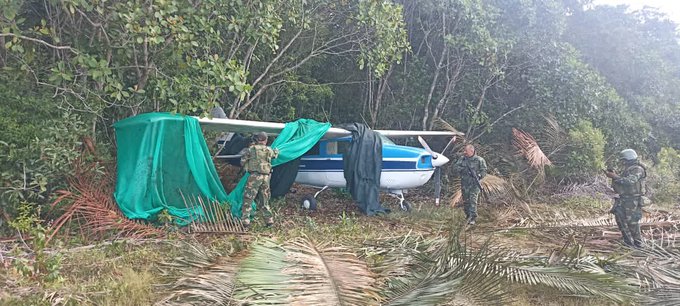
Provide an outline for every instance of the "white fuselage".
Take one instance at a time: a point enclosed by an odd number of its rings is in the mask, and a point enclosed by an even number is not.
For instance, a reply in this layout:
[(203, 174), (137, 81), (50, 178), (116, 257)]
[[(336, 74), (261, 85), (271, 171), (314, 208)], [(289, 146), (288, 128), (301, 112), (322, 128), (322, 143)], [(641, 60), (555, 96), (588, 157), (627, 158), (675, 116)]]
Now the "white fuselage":
[[(424, 149), (397, 145), (383, 139), (380, 188), (388, 190), (401, 190), (419, 187), (426, 183), (433, 175), (435, 168), (432, 155)], [(301, 159), (296, 179), (296, 183), (320, 187), (347, 187), (343, 169), (344, 165), (343, 157), (350, 143), (350, 138), (343, 139), (323, 140), (319, 142), (318, 153), (305, 155)], [(442, 156), (438, 162), (445, 162), (449, 160)]]
[[(432, 176), (435, 168), (418, 170), (412, 169), (384, 169), (381, 171), (380, 188), (390, 190), (398, 190), (415, 188), (424, 185)], [(342, 169), (321, 169), (313, 171), (305, 171), (302, 167), (297, 173), (296, 182), (302, 184), (320, 187), (328, 186), (329, 187), (346, 187), (346, 181), (344, 177), (344, 173)], [(342, 158), (336, 158), (337, 161), (342, 162)], [(330, 158), (322, 158), (325, 160), (330, 160)]]

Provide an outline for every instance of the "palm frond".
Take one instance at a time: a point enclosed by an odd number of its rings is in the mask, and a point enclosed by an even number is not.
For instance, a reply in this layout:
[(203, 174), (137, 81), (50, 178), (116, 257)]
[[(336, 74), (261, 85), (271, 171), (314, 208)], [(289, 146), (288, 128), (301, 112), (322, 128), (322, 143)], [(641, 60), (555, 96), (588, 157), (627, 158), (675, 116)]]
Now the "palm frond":
[(542, 131), (541, 135), (544, 140), (541, 144), (550, 150), (549, 151), (548, 156), (551, 156), (556, 153), (560, 151), (567, 143), (568, 136), (566, 132), (559, 124), (556, 118), (551, 115), (543, 116), (546, 123), (545, 127)]
[[(487, 255), (483, 252), (468, 252), (460, 248), (457, 238), (441, 239), (412, 238), (403, 240), (381, 241), (381, 251), (371, 250), (372, 255), (384, 258), (374, 269), (383, 272), (389, 272), (388, 276), (382, 279), (381, 291), (384, 297), (384, 305), (434, 305), (444, 303), (452, 300), (463, 301), (467, 304), (496, 304), (500, 302), (510, 300), (510, 295), (501, 284), (503, 277), (499, 275), (489, 275), (484, 268), (487, 263)], [(385, 249), (385, 245), (391, 246)]]
[[(214, 251), (190, 244), (184, 248), (188, 254), (178, 258), (169, 266), (181, 271), (179, 279), (164, 287), (174, 291), (158, 305), (205, 304), (228, 305), (232, 303), (245, 303), (251, 305), (429, 305), (458, 301), (475, 304), (498, 304), (512, 301), (507, 284), (517, 283), (532, 286), (548, 286), (570, 295), (603, 297), (615, 302), (626, 302), (637, 297), (631, 282), (601, 268), (598, 259), (584, 254), (579, 247), (576, 252), (561, 252), (566, 256), (525, 256), (494, 247), (491, 240), (475, 250), (469, 249), (458, 239), (459, 230), (451, 229), (449, 237), (427, 238), (409, 233), (405, 237), (384, 239), (366, 243), (360, 258), (348, 249), (325, 242), (317, 243), (306, 238), (299, 238), (283, 243), (262, 239), (252, 244), (245, 257), (226, 257)], [(671, 269), (649, 271), (643, 276), (657, 283), (672, 284), (679, 275)]]
[[(482, 188), (482, 192), (485, 196), (490, 197), (495, 197), (507, 195), (509, 191), (509, 186), (508, 182), (504, 179), (498, 176), (487, 174), (480, 182)], [(458, 179), (452, 182), (455, 191), (450, 203), (451, 206), (453, 207), (462, 202), (462, 193), (460, 185), (460, 180)]]
[(381, 276), (379, 289), (383, 294), (383, 305), (432, 305), (446, 301), (455, 294), (451, 291), (460, 285), (461, 279), (451, 279), (446, 277), (446, 267), (444, 261), (436, 262), (433, 258), (438, 256), (443, 245), (447, 243), (443, 238), (425, 238), (421, 236), (412, 236), (410, 232), (406, 237), (381, 240), (374, 243), (369, 247), (365, 248), (365, 253), (370, 254), (370, 258), (378, 258), (371, 269)]
[(508, 190), (508, 184), (506, 180), (498, 176), (487, 174), (480, 182), (482, 188), (482, 192), (488, 196), (498, 196), (507, 194)]
[(239, 272), (238, 279), (240, 284), (235, 296), (253, 305), (265, 304), (308, 305), (365, 305), (378, 303), (378, 295), (374, 290), (376, 280), (375, 276), (368, 268), (367, 264), (346, 248), (338, 246), (331, 246), (327, 243), (317, 243), (305, 238), (299, 238), (281, 245), (273, 244), (272, 242), (258, 243), (254, 245), (249, 256), (245, 259)]
[(560, 188), (550, 196), (555, 198), (566, 199), (573, 197), (590, 197), (603, 200), (611, 200), (614, 196), (616, 194), (612, 188), (611, 188), (607, 178), (603, 176), (596, 176), (587, 181), (569, 184)]
[(650, 292), (650, 296), (653, 301), (650, 305), (659, 306), (663, 306), (680, 305), (680, 288), (674, 288), (672, 289), (663, 289), (657, 290)]
[(237, 277), (239, 285), (235, 293), (235, 297), (240, 300), (252, 305), (271, 304), (290, 304), (293, 294), (303, 291), (303, 288), (292, 287), (291, 284), (292, 277), (286, 276), (285, 269), (289, 266), (286, 260), (287, 252), (281, 245), (270, 240), (262, 240), (251, 245), (248, 256), (240, 263), (239, 275)]
[[(647, 240), (644, 248), (638, 250), (638, 252), (632, 255), (638, 259), (652, 259), (656, 262), (663, 263), (667, 263), (680, 264), (680, 246), (677, 246), (676, 235), (667, 235), (660, 240)], [(668, 221), (673, 220), (666, 216), (660, 217)]]
[[(181, 247), (184, 251), (183, 255), (163, 264), (164, 268), (179, 271), (180, 277), (171, 283), (158, 286), (171, 292), (155, 304), (159, 306), (190, 305), (236, 305), (238, 301), (233, 298), (236, 284), (235, 278), (238, 268), (238, 258), (226, 257), (197, 243), (184, 243)], [(172, 274), (163, 268), (162, 274), (167, 275)]]
[(513, 264), (505, 267), (499, 271), (507, 276), (509, 281), (515, 283), (534, 285), (544, 285), (571, 294), (587, 296), (603, 297), (618, 303), (630, 300), (636, 297), (634, 293), (637, 289), (620, 280), (615, 276), (605, 273), (602, 269), (594, 265), (588, 265), (590, 269), (584, 270), (575, 270), (562, 266), (553, 267), (539, 266), (518, 266)]
[(435, 122), (435, 126), (437, 126), (439, 128), (453, 132), (460, 133), (454, 126), (450, 124), (446, 121), (440, 118), (438, 118)]
[(297, 239), (286, 245), (287, 254), (286, 259), (289, 265), (284, 273), (292, 277), (291, 285), (303, 289), (304, 294), (295, 296), (294, 301), (303, 305), (323, 304), (332, 305), (364, 305), (377, 302), (378, 293), (373, 289), (377, 278), (368, 268), (365, 262), (358, 259), (356, 255), (345, 248), (336, 246), (331, 246), (327, 243), (316, 244), (307, 239)]
[[(495, 250), (498, 255), (495, 267), (490, 267), (506, 277), (509, 282), (527, 285), (538, 285), (550, 287), (571, 295), (606, 298), (617, 303), (633, 300), (639, 298), (634, 281), (627, 277), (614, 273), (610, 273), (600, 266), (604, 262), (599, 258), (588, 254), (581, 244), (568, 240), (558, 251), (553, 251), (549, 256), (531, 255), (525, 255), (499, 248)], [(615, 263), (607, 261), (607, 265)]]
[(184, 195), (180, 190), (180, 194), (187, 209), (190, 213), (189, 220), (186, 220), (188, 227), (190, 233), (245, 233), (245, 229), (240, 219), (233, 217), (227, 206), (221, 204), (215, 200), (205, 199), (200, 196), (191, 197)]
[(435, 305), (451, 299), (455, 296), (457, 287), (459, 288), (463, 280), (462, 278), (453, 278), (443, 269), (434, 267), (430, 270), (419, 272), (415, 271), (409, 279), (397, 279), (390, 282), (390, 291), (386, 295), (386, 302), (382, 305), (390, 305), (394, 306), (401, 305)]
[(459, 188), (458, 188), (451, 199), (450, 206), (453, 207), (454, 207), (462, 203), (462, 190)]
[(452, 190), (455, 190), (454, 194), (451, 199), (450, 204), (451, 207), (455, 207), (457, 205), (462, 203), (462, 193), (461, 182), (459, 178), (454, 178), (456, 179), (452, 180), (450, 184), (453, 186)]
[(361, 305), (378, 304), (380, 298), (375, 289), (376, 278), (365, 263), (346, 248), (333, 246), (327, 243), (315, 243), (307, 239), (299, 238), (282, 244), (266, 239), (253, 243), (246, 257), (226, 257), (195, 244), (188, 244), (185, 248), (187, 253), (164, 266), (180, 270), (181, 277), (171, 283), (161, 286), (172, 292), (157, 305), (175, 305), (198, 304), (225, 305), (246, 303), (250, 305)]
[(171, 288), (172, 293), (155, 305), (164, 306), (177, 305), (238, 305), (238, 301), (233, 298), (235, 286), (234, 278), (236, 273), (236, 266), (232, 263), (221, 262), (200, 273), (196, 273), (184, 276), (175, 281)]
[[(393, 274), (386, 281), (383, 290), (385, 297), (385, 305), (430, 305), (457, 298), (461, 298), (476, 304), (491, 304), (510, 301), (510, 294), (506, 289), (508, 283), (550, 287), (569, 295), (589, 297), (597, 296), (606, 298), (616, 302), (624, 302), (637, 298), (636, 287), (630, 285), (630, 281), (613, 274), (608, 273), (599, 266), (597, 258), (590, 256), (578, 256), (576, 260), (572, 258), (552, 259), (546, 256), (540, 257), (529, 257), (512, 253), (501, 249), (491, 248), (491, 240), (480, 248), (473, 251), (460, 244), (455, 236), (445, 242), (439, 241), (435, 244), (422, 240), (411, 241), (416, 247), (406, 247), (410, 252), (393, 252), (394, 248), (389, 248), (390, 252), (382, 254), (386, 257), (382, 263), (389, 265), (400, 265), (404, 272)], [(418, 244), (429, 245), (429, 250), (425, 252)], [(394, 253), (396, 258), (388, 259)]]
[(69, 185), (69, 190), (63, 190), (56, 192), (60, 195), (52, 204), (53, 208), (65, 203), (61, 208), (64, 212), (50, 225), (48, 243), (67, 222), (77, 222), (84, 235), (101, 236), (109, 232), (115, 232), (116, 237), (143, 238), (165, 236), (165, 231), (142, 222), (129, 219), (121, 212), (112, 196), (115, 184), (111, 174), (116, 170), (109, 168), (103, 174), (92, 170), (94, 166), (90, 164), (77, 164), (74, 175), (68, 179)]
[(488, 243), (477, 251), (471, 252), (464, 248), (457, 250), (449, 260), (449, 264), (451, 268), (455, 269), (463, 280), (459, 290), (463, 293), (465, 298), (472, 301), (476, 304), (509, 304), (512, 300), (511, 292), (507, 290), (506, 281), (502, 273), (497, 273), (496, 268), (499, 257), (502, 255), (490, 249)]
[(517, 150), (517, 154), (522, 156), (527, 159), (529, 166), (535, 169), (542, 170), (546, 166), (552, 165), (552, 163), (541, 149), (536, 141), (533, 136), (521, 130), (512, 127), (513, 139), (513, 144)]
[[(587, 218), (579, 217), (569, 213), (564, 212), (560, 212), (549, 218), (534, 214), (530, 220), (522, 220), (520, 224), (507, 228), (499, 228), (495, 230), (524, 229), (537, 229), (560, 228), (578, 228), (601, 227), (613, 228), (617, 226), (614, 216), (610, 214), (601, 217)], [(676, 220), (668, 216), (660, 215), (644, 215), (640, 222), (641, 227), (645, 228), (654, 227), (661, 227), (676, 226), (680, 224), (680, 220)]]

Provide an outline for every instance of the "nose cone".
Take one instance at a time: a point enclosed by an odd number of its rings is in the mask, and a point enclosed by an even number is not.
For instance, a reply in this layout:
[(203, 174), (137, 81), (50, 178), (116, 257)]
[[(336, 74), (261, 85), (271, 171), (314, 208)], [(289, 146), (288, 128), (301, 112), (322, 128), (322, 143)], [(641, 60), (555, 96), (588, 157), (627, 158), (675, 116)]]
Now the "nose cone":
[(450, 161), (449, 160), (449, 159), (443, 155), (441, 154), (437, 154), (432, 156), (432, 162), (433, 166), (438, 167), (442, 166)]

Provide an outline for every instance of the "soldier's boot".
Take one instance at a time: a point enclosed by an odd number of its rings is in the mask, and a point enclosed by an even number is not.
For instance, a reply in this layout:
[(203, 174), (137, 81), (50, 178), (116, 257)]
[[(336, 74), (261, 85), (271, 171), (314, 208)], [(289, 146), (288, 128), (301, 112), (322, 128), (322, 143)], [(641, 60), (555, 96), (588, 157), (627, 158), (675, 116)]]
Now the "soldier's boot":
[(637, 233), (635, 228), (631, 229), (631, 233), (633, 244), (634, 247), (638, 248), (642, 248), (642, 240), (639, 229), (639, 225), (637, 228)]
[(477, 216), (475, 211), (471, 209), (466, 215), (467, 215), (466, 221), (467, 219), (467, 224), (471, 225), (475, 225), (476, 223), (476, 218)]
[(625, 245), (626, 244), (628, 246), (634, 246), (634, 241), (631, 236), (627, 231), (623, 232), (622, 233), (622, 237)]
[(634, 246), (638, 248), (642, 248), (642, 242), (641, 231), (639, 223), (639, 218), (630, 221), (628, 225), (628, 226), (630, 230), (631, 237), (633, 241)]
[(628, 246), (633, 246), (634, 244), (628, 237), (624, 236), (623, 239), (624, 244)]

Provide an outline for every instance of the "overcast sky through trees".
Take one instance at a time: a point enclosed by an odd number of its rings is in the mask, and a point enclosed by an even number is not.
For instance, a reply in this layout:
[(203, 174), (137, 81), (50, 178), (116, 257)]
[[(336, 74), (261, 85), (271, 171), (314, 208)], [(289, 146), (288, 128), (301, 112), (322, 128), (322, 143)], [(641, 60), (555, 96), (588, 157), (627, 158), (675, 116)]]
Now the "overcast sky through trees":
[(680, 1), (668, 0), (595, 0), (593, 4), (600, 5), (617, 5), (624, 4), (630, 6), (631, 9), (635, 10), (643, 8), (644, 6), (648, 6), (658, 8), (662, 12), (666, 14), (673, 20), (677, 23), (680, 23)]

